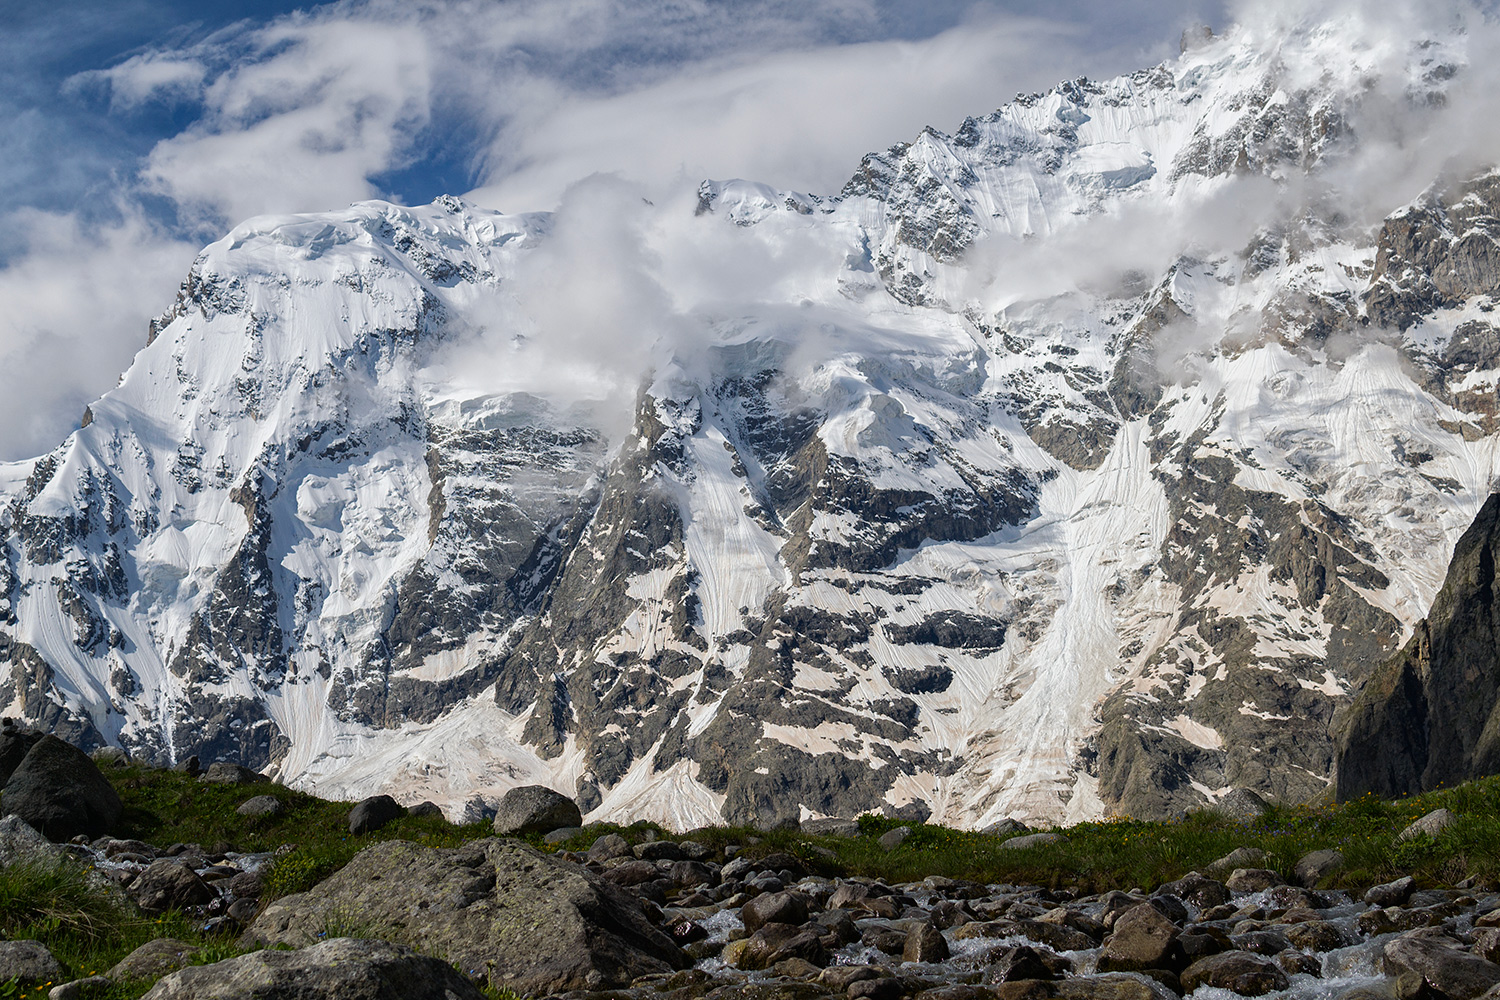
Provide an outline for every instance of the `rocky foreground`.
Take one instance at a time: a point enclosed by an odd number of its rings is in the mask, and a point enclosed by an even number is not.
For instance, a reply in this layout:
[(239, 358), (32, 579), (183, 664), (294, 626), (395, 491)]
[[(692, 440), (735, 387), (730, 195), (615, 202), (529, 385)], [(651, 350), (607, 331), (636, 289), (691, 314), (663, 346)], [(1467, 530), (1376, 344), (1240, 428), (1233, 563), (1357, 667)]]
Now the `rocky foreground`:
[[(0, 982), (45, 984), (54, 998), (99, 997), (423, 1000), (524, 995), (582, 1000), (812, 1000), (823, 997), (877, 1000), (1032, 1000), (1097, 997), (1142, 1000), (1272, 995), (1337, 1000), (1500, 998), (1500, 893), (1470, 877), (1451, 888), (1424, 887), (1410, 877), (1371, 887), (1351, 887), (1339, 851), (1312, 851), (1284, 871), (1260, 848), (1244, 846), (1198, 871), (1158, 886), (1086, 894), (1079, 887), (979, 883), (935, 876), (904, 883), (818, 874), (818, 844), (865, 836), (853, 820), (809, 823), (799, 858), (746, 831), (736, 842), (667, 839), (643, 828), (589, 834), (573, 801), (539, 786), (517, 789), (501, 804), (491, 835), (443, 848), (393, 838), (370, 845), (309, 890), (276, 897), (274, 875), (296, 850), (241, 853), (228, 844), (150, 844), (88, 829), (118, 822), (120, 801), (94, 761), (58, 739), (6, 728), (0, 732), (0, 765), (10, 769), (0, 801), (0, 869), (86, 862), (93, 891), (138, 914), (190, 914), (201, 931), (195, 942), (158, 937), (97, 974), (66, 982), (63, 967), (39, 940), (0, 941)], [(281, 805), (251, 771), (219, 763), (196, 776), (200, 784), (244, 785), (237, 810), (247, 824)], [(358, 803), (346, 817), (351, 837), (378, 830), (407, 811), (384, 796)], [(1005, 849), (1020, 852), (1057, 843), (1069, 833), (1009, 830)], [(1450, 835), (1453, 815), (1439, 809), (1402, 836), (1431, 840)], [(869, 849), (910, 852), (910, 828), (897, 826)], [(587, 848), (547, 852), (547, 844)]]

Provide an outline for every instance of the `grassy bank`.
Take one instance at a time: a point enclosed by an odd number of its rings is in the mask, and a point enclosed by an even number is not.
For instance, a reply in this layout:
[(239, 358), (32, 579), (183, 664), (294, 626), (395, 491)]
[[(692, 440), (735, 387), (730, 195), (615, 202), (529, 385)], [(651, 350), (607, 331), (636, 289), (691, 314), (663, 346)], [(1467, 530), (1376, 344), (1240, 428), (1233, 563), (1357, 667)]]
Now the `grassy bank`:
[[(697, 840), (718, 852), (733, 844), (751, 858), (781, 851), (798, 856), (810, 870), (829, 876), (869, 876), (895, 884), (934, 875), (990, 883), (1031, 884), (1091, 892), (1152, 887), (1205, 867), (1238, 847), (1267, 851), (1269, 866), (1286, 874), (1309, 851), (1332, 848), (1343, 852), (1347, 865), (1327, 885), (1357, 889), (1411, 874), (1424, 886), (1451, 885), (1468, 878), (1500, 886), (1500, 778), (1490, 778), (1404, 800), (1364, 799), (1339, 806), (1276, 808), (1254, 822), (1231, 822), (1208, 811), (1167, 822), (1120, 820), (1086, 823), (1060, 830), (1059, 842), (1016, 850), (997, 837), (921, 824), (894, 851), (883, 850), (877, 839), (900, 822), (874, 816), (861, 817), (859, 837), (812, 837), (792, 830), (761, 833), (746, 828), (718, 827), (692, 831), (667, 831), (653, 824), (597, 825), (556, 846), (531, 841), (544, 850), (584, 850), (602, 833), (618, 832), (633, 842), (668, 837)], [(350, 803), (330, 802), (274, 785), (210, 786), (179, 773), (134, 766), (105, 770), (126, 804), (118, 835), (165, 847), (174, 843), (198, 844), (208, 851), (277, 851), (279, 855), (264, 876), (267, 899), (307, 889), (377, 841), (398, 838), (445, 848), (492, 834), (487, 823), (456, 827), (436, 817), (404, 817), (375, 833), (354, 838), (346, 832)], [(232, 938), (205, 934), (197, 922), (179, 913), (147, 918), (98, 888), (82, 865), (52, 869), (22, 865), (0, 870), (0, 935), (44, 942), (73, 977), (102, 973), (140, 944), (169, 935), (201, 947), (199, 961), (212, 962), (239, 953)], [(1442, 836), (1398, 840), (1400, 832), (1415, 819), (1436, 808), (1448, 808), (1459, 818)], [(245, 818), (234, 811), (246, 799), (269, 793), (284, 807), (278, 816)], [(0, 999), (45, 996), (45, 989), (0, 983)], [(121, 983), (102, 996), (120, 1000), (141, 996), (149, 983)]]

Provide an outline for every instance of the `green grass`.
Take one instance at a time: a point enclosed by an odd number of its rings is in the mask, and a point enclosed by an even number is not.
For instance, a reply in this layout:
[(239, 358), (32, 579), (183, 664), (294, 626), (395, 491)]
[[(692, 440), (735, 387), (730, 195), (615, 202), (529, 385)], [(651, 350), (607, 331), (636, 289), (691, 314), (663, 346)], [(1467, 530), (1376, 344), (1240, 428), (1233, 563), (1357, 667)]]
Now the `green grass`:
[[(1064, 830), (1061, 843), (1008, 850), (997, 837), (923, 824), (906, 824), (876, 816), (862, 816), (857, 838), (811, 837), (792, 830), (762, 833), (746, 828), (716, 827), (675, 834), (651, 823), (594, 825), (562, 844), (545, 845), (536, 837), (526, 839), (545, 850), (585, 850), (604, 833), (619, 833), (632, 843), (664, 838), (697, 840), (721, 858), (724, 847), (735, 845), (752, 858), (783, 851), (799, 858), (811, 871), (828, 876), (861, 875), (896, 883), (937, 875), (961, 880), (1078, 888), (1086, 892), (1153, 887), (1204, 867), (1238, 847), (1261, 847), (1284, 875), (1308, 851), (1325, 848), (1342, 850), (1348, 865), (1329, 884), (1356, 889), (1411, 873), (1424, 886), (1450, 885), (1466, 877), (1500, 887), (1500, 776), (1393, 802), (1367, 797), (1347, 804), (1276, 808), (1256, 823), (1233, 823), (1207, 811), (1168, 822), (1117, 820), (1079, 824)], [(126, 805), (117, 835), (164, 847), (177, 842), (198, 844), (207, 850), (278, 851), (277, 858), (263, 876), (266, 900), (309, 889), (375, 842), (398, 838), (441, 848), (492, 835), (488, 823), (454, 826), (437, 817), (403, 818), (373, 834), (355, 837), (346, 831), (350, 803), (330, 802), (274, 785), (212, 786), (180, 773), (134, 766), (105, 769)], [(55, 954), (70, 979), (104, 972), (136, 947), (157, 937), (176, 937), (200, 948), (199, 962), (213, 962), (242, 953), (232, 937), (206, 935), (197, 922), (179, 913), (145, 917), (98, 888), (83, 865), (71, 862), (56, 866), (18, 865), (0, 870), (0, 937), (38, 939)], [(1398, 842), (1397, 836), (1411, 821), (1440, 806), (1457, 813), (1458, 823), (1439, 837)], [(243, 801), (265, 793), (279, 798), (284, 810), (276, 817), (244, 818), (234, 812)], [(0, 1000), (43, 998), (46, 986), (0, 982)], [(99, 996), (104, 1000), (135, 1000), (151, 983), (118, 983)], [(881, 834), (898, 825), (910, 825), (913, 833), (897, 849), (886, 853), (876, 841)], [(330, 935), (361, 931), (357, 918), (329, 928)], [(490, 989), (492, 1000), (519, 1000), (511, 993)]]

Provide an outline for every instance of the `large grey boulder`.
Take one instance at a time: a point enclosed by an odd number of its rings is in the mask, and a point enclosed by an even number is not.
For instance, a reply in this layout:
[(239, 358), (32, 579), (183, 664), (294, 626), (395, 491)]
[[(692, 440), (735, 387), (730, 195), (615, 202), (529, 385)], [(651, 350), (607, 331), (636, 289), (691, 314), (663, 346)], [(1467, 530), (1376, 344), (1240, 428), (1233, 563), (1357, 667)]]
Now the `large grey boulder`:
[(1439, 808), (1424, 815), (1405, 828), (1398, 837), (1398, 841), (1405, 841), (1423, 835), (1435, 838), (1439, 836), (1456, 822), (1456, 816), (1449, 810), (1445, 808)]
[(501, 801), (494, 819), (494, 831), (500, 835), (543, 834), (566, 827), (577, 827), (582, 825), (581, 813), (575, 801), (545, 786), (531, 785), (510, 789)]
[(154, 862), (132, 880), (127, 889), (142, 909), (149, 913), (158, 913), (203, 905), (215, 898), (215, 892), (192, 868), (176, 859), (164, 858)]
[(18, 816), (8, 815), (0, 819), (0, 867), (5, 867), (20, 861), (37, 862), (53, 864), (61, 860), (65, 855), (64, 849), (48, 840)]
[(1184, 995), (1191, 993), (1203, 985), (1231, 991), (1242, 996), (1253, 997), (1288, 988), (1289, 980), (1285, 972), (1273, 960), (1243, 951), (1229, 951), (1206, 957), (1195, 962), (1182, 972), (1180, 980)]
[(646, 918), (639, 898), (587, 870), (512, 840), (489, 838), (451, 849), (434, 849), (395, 839), (362, 850), (346, 867), (306, 893), (284, 897), (270, 904), (248, 929), (243, 943), (308, 945), (331, 923), (353, 917), (371, 934), (410, 945), (425, 953), (440, 954), (493, 986), (531, 995), (625, 986), (638, 976), (681, 968), (687, 961), (673, 941)]
[(376, 831), (405, 815), (406, 811), (392, 796), (382, 794), (365, 798), (353, 807), (348, 815), (348, 829), (351, 834), (359, 835)]
[(338, 938), (297, 951), (263, 950), (210, 965), (186, 967), (163, 978), (144, 996), (150, 1000), (366, 1000), (482, 1000), (484, 994), (448, 963), (384, 941)]
[(17, 980), (24, 982), (56, 982), (62, 978), (62, 968), (46, 947), (33, 940), (12, 941), (0, 941), (0, 981)]
[(1254, 791), (1244, 788), (1234, 788), (1213, 805), (1213, 811), (1226, 819), (1236, 822), (1249, 823), (1256, 821), (1266, 814), (1270, 808), (1263, 798)]
[(270, 782), (268, 777), (247, 767), (229, 762), (215, 762), (197, 777), (199, 781), (218, 784), (241, 785)]
[(200, 951), (198, 947), (174, 938), (157, 938), (138, 947), (109, 970), (108, 977), (113, 980), (154, 979), (188, 966)]
[(1397, 976), (1409, 972), (1419, 974), (1429, 987), (1450, 1000), (1472, 1000), (1500, 984), (1500, 966), (1481, 957), (1462, 951), (1459, 941), (1420, 930), (1401, 935), (1387, 942), (1382, 950), (1386, 973)]
[(80, 834), (95, 837), (108, 833), (118, 821), (123, 807), (118, 794), (86, 753), (49, 734), (43, 737), (32, 746), (6, 783), (0, 801), (6, 814), (17, 816), (52, 841), (61, 842)]
[(1098, 969), (1103, 972), (1131, 972), (1171, 966), (1179, 949), (1176, 944), (1180, 933), (1178, 927), (1155, 907), (1148, 903), (1138, 905), (1116, 918), (1110, 937), (1106, 940), (1097, 960)]

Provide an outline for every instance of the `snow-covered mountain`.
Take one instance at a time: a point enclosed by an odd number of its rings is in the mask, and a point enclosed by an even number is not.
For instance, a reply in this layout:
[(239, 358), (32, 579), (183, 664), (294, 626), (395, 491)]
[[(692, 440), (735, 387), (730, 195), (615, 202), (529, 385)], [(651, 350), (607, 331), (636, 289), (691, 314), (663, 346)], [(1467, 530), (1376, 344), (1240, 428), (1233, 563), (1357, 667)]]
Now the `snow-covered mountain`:
[(757, 262), (712, 301), (677, 288), (647, 225), (639, 257), (661, 278), (659, 335), (622, 310), (619, 326), (650, 349), (603, 356), (644, 359), (625, 431), (583, 392), (556, 392), (557, 361), (590, 351), (538, 312), (537, 274), (594, 265), (548, 248), (589, 237), (589, 219), (502, 215), (449, 198), (416, 209), (371, 202), (328, 214), (251, 220), (205, 250), (129, 371), (51, 455), (1, 468), (0, 648), (6, 714), (154, 758), (234, 758), (333, 797), (387, 792), (473, 812), (514, 784), (541, 781), (577, 794), (592, 818), (653, 817), (674, 826), (853, 813), (917, 800), (951, 824), (1174, 813), (1243, 786), (1298, 801), (1330, 785), (1333, 716), (1430, 607), (1453, 545), (1496, 482), (1500, 173), (1437, 177), (1419, 198), (1364, 189), (1378, 123), (1441, 115), (1474, 58), (1461, 31), (1380, 45), (1337, 21), (1279, 35), (1249, 26), (1197, 40), (1177, 61), (1104, 83), (1077, 80), (866, 158), (840, 193), (814, 196), (742, 181), (704, 183), (692, 204), (657, 209), (691, 245)]

